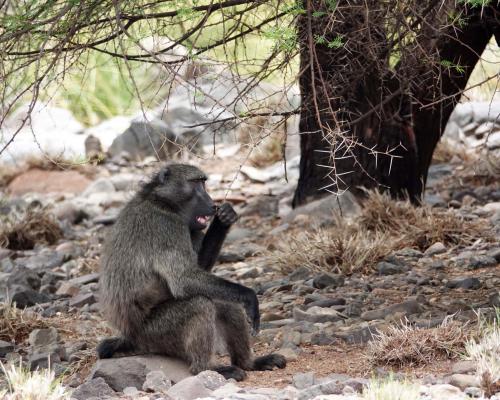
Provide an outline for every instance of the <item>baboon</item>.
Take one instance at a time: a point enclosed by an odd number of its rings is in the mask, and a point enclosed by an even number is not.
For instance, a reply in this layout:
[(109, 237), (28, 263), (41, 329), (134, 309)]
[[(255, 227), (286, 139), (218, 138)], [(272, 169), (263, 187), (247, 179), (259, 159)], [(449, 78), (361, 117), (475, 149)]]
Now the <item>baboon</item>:
[[(184, 164), (171, 164), (163, 168), (146, 183), (122, 210), (105, 244), (101, 262), (100, 295), (103, 312), (111, 324), (120, 331), (122, 336), (104, 339), (97, 347), (99, 358), (110, 358), (115, 353), (154, 353), (177, 357), (187, 361), (193, 374), (209, 369), (215, 370), (226, 377), (241, 380), (246, 376), (245, 370), (271, 370), (275, 367), (284, 368), (287, 362), (282, 355), (274, 354), (254, 358), (250, 346), (250, 326), (254, 335), (258, 332), (260, 320), (257, 296), (252, 289), (216, 276), (211, 272), (229, 228), (238, 218), (229, 202), (216, 207), (205, 189), (206, 175), (196, 167)], [(215, 340), (218, 334), (222, 335), (231, 359), (231, 366), (215, 366), (212, 362)], [(203, 232), (212, 216), (212, 221), (207, 231)]]

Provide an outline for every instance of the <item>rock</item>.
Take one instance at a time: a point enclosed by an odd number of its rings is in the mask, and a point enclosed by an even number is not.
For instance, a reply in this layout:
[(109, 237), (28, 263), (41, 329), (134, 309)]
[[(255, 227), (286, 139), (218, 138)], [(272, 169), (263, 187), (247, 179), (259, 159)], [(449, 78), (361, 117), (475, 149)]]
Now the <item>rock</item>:
[(240, 216), (245, 216), (256, 215), (264, 218), (274, 216), (278, 214), (278, 203), (279, 199), (275, 196), (269, 195), (261, 195), (250, 199), (240, 212)]
[(301, 373), (295, 374), (292, 378), (292, 384), (298, 389), (304, 389), (308, 387), (312, 386), (315, 384), (315, 380), (314, 373), (312, 372), (308, 372), (306, 373)]
[(84, 191), (82, 194), (83, 197), (87, 197), (95, 193), (112, 193), (116, 191), (114, 185), (110, 179), (106, 178), (100, 178), (90, 184)]
[(483, 391), (478, 387), (468, 387), (464, 389), (464, 393), (468, 396), (474, 398), (479, 398), (483, 395)]
[(12, 343), (1, 340), (0, 341), (0, 357), (5, 357), (5, 355), (13, 351), (14, 351), (14, 346)]
[(361, 208), (354, 195), (349, 192), (346, 192), (340, 196), (331, 195), (296, 208), (292, 211), (284, 218), (284, 222), (292, 222), (299, 215), (306, 215), (314, 223), (322, 223), (326, 220), (333, 223), (335, 215), (346, 217), (355, 217), (361, 212)]
[(344, 285), (344, 278), (342, 275), (336, 274), (323, 273), (314, 277), (313, 282), (313, 287), (321, 289), (328, 287), (335, 288)]
[(210, 390), (215, 390), (225, 385), (228, 381), (223, 376), (215, 371), (207, 370), (199, 373), (196, 377), (202, 382), (203, 386)]
[(221, 251), (218, 257), (218, 262), (221, 263), (234, 263), (238, 262), (243, 261), (245, 260), (245, 256), (242, 254), (238, 253), (234, 251)]
[(73, 285), (80, 286), (95, 282), (99, 282), (98, 281), (100, 274), (98, 273), (91, 273), (89, 274), (84, 275), (68, 280), (67, 282)]
[(36, 329), (31, 332), (29, 336), (28, 340), (31, 346), (36, 347), (45, 347), (51, 345), (56, 345), (59, 340), (59, 336), (58, 332), (56, 328), (51, 327), (46, 329)]
[(29, 355), (28, 362), (30, 371), (33, 371), (41, 369), (46, 369), (50, 367), (54, 369), (54, 365), (61, 362), (60, 357), (55, 353), (37, 353)]
[(446, 252), (447, 250), (444, 244), (440, 242), (437, 242), (427, 248), (424, 253), (425, 256), (432, 256)]
[(395, 313), (401, 313), (407, 316), (408, 315), (416, 314), (422, 312), (422, 308), (417, 300), (407, 300), (407, 301), (400, 303), (387, 307), (375, 310), (366, 311), (361, 314), (361, 318), (366, 321), (369, 321), (377, 319), (384, 319), (385, 317)]
[(491, 307), (495, 307), (500, 308), (500, 291), (497, 291), (497, 292), (490, 295), (489, 299), (489, 303)]
[(246, 228), (234, 227), (229, 231), (229, 232), (226, 238), (225, 243), (230, 243), (242, 241), (246, 239), (253, 238), (255, 234), (252, 230)]
[(11, 299), (12, 303), (15, 303), (16, 308), (22, 309), (39, 304), (46, 303), (50, 301), (51, 299), (48, 295), (35, 291), (31, 289), (21, 289), (19, 290), (15, 290), (12, 295)]
[(138, 398), (139, 392), (137, 388), (132, 386), (131, 387), (127, 387), (123, 389), (123, 394), (126, 396), (134, 398)]
[(490, 256), (486, 255), (475, 255), (467, 251), (460, 254), (452, 259), (457, 266), (471, 270), (488, 267), (492, 267), (497, 265), (496, 259)]
[(465, 388), (470, 387), (480, 387), (481, 385), (480, 379), (476, 376), (472, 375), (460, 374), (454, 374), (450, 377), (449, 384), (459, 388), (463, 391)]
[(300, 390), (298, 397), (298, 400), (306, 400), (310, 399), (317, 398), (317, 396), (326, 395), (342, 394), (343, 385), (334, 380), (327, 382), (316, 385)]
[(307, 280), (311, 275), (311, 270), (305, 267), (298, 267), (288, 275), (288, 279), (292, 282), (302, 280)]
[(477, 371), (476, 370), (476, 365), (474, 361), (471, 361), (466, 360), (462, 361), (458, 361), (453, 364), (452, 368), (452, 372), (455, 374), (464, 374)]
[(105, 398), (106, 395), (111, 397), (115, 395), (115, 393), (113, 390), (106, 382), (103, 378), (99, 377), (100, 378), (95, 378), (88, 381), (79, 386), (72, 392), (71, 397), (78, 400), (86, 400), (92, 397)]
[(134, 356), (111, 359), (101, 359), (97, 361), (90, 374), (91, 378), (101, 377), (116, 391), (122, 391), (125, 387), (134, 386), (141, 389), (148, 373), (152, 371), (159, 371), (163, 372), (167, 379), (173, 382), (178, 382), (187, 377), (191, 376), (188, 366), (182, 361), (172, 358), (157, 356)]
[(89, 305), (95, 304), (97, 301), (94, 294), (92, 293), (83, 293), (77, 295), (70, 300), (69, 305), (71, 307), (75, 307), (79, 308), (83, 306), (88, 304)]
[(480, 288), (481, 287), (481, 283), (478, 278), (472, 277), (467, 277), (465, 278), (461, 278), (450, 280), (450, 281), (446, 283), (446, 287), (454, 289), (458, 288), (470, 290), (476, 290)]
[(406, 271), (408, 269), (403, 266), (393, 264), (385, 261), (381, 261), (383, 262), (379, 262), (376, 266), (376, 269), (379, 275), (390, 275), (402, 273)]
[(15, 177), (8, 185), (8, 192), (12, 195), (18, 196), (28, 193), (73, 193), (77, 194), (82, 192), (91, 182), (90, 180), (76, 171), (69, 170), (63, 171), (48, 171), (34, 168), (27, 171)]
[(338, 321), (347, 318), (337, 311), (331, 308), (316, 307), (312, 307), (304, 311), (300, 310), (299, 308), (295, 307), (293, 310), (293, 316), (296, 321), (305, 321), (315, 323), (321, 323)]
[(441, 400), (450, 399), (454, 400), (459, 399), (465, 399), (466, 397), (457, 387), (447, 384), (441, 384), (435, 385), (430, 386), (429, 391), (430, 396), (434, 400)]
[(142, 389), (147, 392), (154, 392), (165, 393), (169, 390), (172, 385), (172, 383), (165, 375), (162, 371), (150, 371), (146, 376), (146, 378), (143, 384)]
[(346, 300), (342, 298), (326, 298), (324, 299), (323, 299), (311, 302), (305, 302), (306, 306), (306, 308), (317, 307), (321, 307), (328, 308), (334, 306), (339, 306), (344, 305), (346, 304)]
[(207, 389), (203, 384), (202, 380), (196, 376), (192, 376), (182, 380), (170, 388), (167, 393), (172, 399), (177, 400), (194, 400), (199, 398), (208, 397), (211, 395), (211, 390)]
[(80, 288), (78, 286), (74, 285), (67, 281), (62, 283), (58, 290), (57, 288), (56, 294), (62, 296), (68, 296), (70, 297), (75, 296), (80, 292)]
[(374, 339), (374, 335), (378, 332), (377, 326), (355, 327), (345, 331), (334, 332), (334, 336), (343, 340), (349, 344), (361, 344), (369, 342)]
[(112, 158), (120, 157), (123, 153), (127, 153), (131, 160), (140, 161), (149, 156), (158, 157), (163, 160), (167, 159), (176, 149), (172, 143), (175, 143), (177, 139), (175, 134), (166, 123), (158, 119), (153, 119), (149, 121), (139, 120), (133, 121), (128, 129), (120, 135), (114, 139), (108, 150), (108, 152)]
[(21, 287), (37, 291), (41, 286), (41, 280), (38, 274), (34, 271), (23, 266), (17, 266), (7, 279), (7, 287), (13, 288), (14, 287)]
[(284, 356), (287, 361), (296, 361), (298, 358), (298, 356), (296, 352), (292, 349), (288, 347), (284, 347), (276, 351), (276, 353), (281, 355)]
[(89, 215), (78, 205), (71, 201), (64, 201), (55, 205), (52, 211), (56, 218), (62, 221), (67, 221), (73, 224), (78, 224), (84, 220), (89, 218)]

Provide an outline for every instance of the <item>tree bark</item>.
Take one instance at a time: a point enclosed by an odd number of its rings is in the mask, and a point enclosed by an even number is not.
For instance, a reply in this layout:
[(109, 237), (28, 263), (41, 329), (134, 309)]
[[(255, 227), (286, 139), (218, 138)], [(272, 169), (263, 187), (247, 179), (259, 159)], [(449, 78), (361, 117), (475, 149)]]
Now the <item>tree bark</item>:
[[(484, 8), (463, 8), (468, 23), (461, 29), (451, 28), (432, 45), (441, 60), (447, 60), (453, 64), (436, 63), (430, 66), (419, 60), (412, 60), (417, 64), (410, 66), (402, 60), (395, 66), (396, 71), (411, 67), (418, 69), (418, 81), (409, 82), (396, 76), (367, 55), (361, 46), (358, 54), (344, 47), (334, 48), (314, 43), (312, 39), (321, 35), (329, 41), (341, 34), (349, 40), (350, 35), (359, 35), (359, 26), (343, 22), (340, 27), (333, 24), (322, 24), (312, 17), (314, 12), (327, 11), (325, 2), (308, 0), (304, 3), (307, 12), (298, 19), (299, 40), (301, 45), (301, 74), (299, 80), (302, 103), (300, 122), (301, 142), (300, 175), (293, 202), (294, 207), (332, 192), (340, 192), (346, 189), (362, 194), (362, 188), (377, 188), (389, 191), (393, 197), (407, 197), (416, 204), (421, 200), (432, 155), (449, 118), (474, 68), (492, 35), (499, 37), (498, 4)], [(371, 18), (376, 20), (381, 5), (374, 0), (357, 4), (340, 1), (339, 7), (343, 6), (344, 20), (360, 21), (368, 26)], [(332, 135), (328, 133), (329, 128), (346, 130), (342, 135), (350, 136), (360, 144), (348, 150), (337, 136), (332, 147)], [(338, 75), (346, 74), (354, 84), (346, 88), (339, 84)], [(387, 41), (381, 29), (371, 32), (378, 44)], [(374, 6), (373, 17), (365, 9), (370, 6)], [(345, 19), (346, 12), (353, 14)]]

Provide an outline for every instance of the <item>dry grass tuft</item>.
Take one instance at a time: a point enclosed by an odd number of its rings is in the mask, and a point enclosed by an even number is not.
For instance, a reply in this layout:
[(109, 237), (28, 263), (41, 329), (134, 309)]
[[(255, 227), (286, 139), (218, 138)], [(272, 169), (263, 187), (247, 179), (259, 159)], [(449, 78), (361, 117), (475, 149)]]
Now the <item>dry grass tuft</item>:
[(44, 369), (31, 372), (22, 366), (22, 364), (17, 365), (13, 364), (7, 367), (0, 363), (8, 387), (7, 391), (0, 392), (1, 398), (5, 400), (63, 400), (70, 399), (70, 393), (55, 377), (55, 373), (49, 369)]
[(387, 195), (369, 191), (361, 214), (351, 224), (339, 217), (333, 226), (312, 231), (288, 232), (278, 244), (273, 244), (273, 250), (268, 253), (269, 261), (281, 267), (284, 272), (289, 272), (298, 267), (304, 266), (315, 271), (334, 271), (346, 274), (357, 272), (370, 272), (376, 263), (392, 252), (407, 247), (424, 250), (436, 242), (441, 242), (446, 245), (470, 245), (478, 239), (493, 240), (490, 223), (485, 219), (466, 220), (454, 210), (441, 210), (426, 206), (416, 207), (405, 201), (394, 201)]
[(20, 343), (24, 341), (34, 329), (42, 329), (50, 327), (45, 320), (37, 314), (29, 311), (17, 309), (15, 306), (9, 303), (0, 303), (0, 340), (11, 342)]
[(358, 220), (359, 224), (369, 230), (385, 232), (404, 241), (406, 246), (418, 248), (423, 251), (436, 242), (441, 242), (446, 245), (470, 245), (479, 238), (493, 239), (491, 235), (489, 223), (484, 220), (466, 220), (454, 210), (444, 210), (430, 207), (425, 205), (418, 207), (413, 206), (407, 201), (394, 201), (387, 194), (371, 191), (363, 205), (363, 211)]
[(53, 244), (62, 237), (63, 233), (58, 223), (55, 218), (44, 210), (35, 211), (31, 210), (25, 213), (17, 222), (7, 222), (0, 232), (0, 246), (15, 250), (24, 250), (33, 249), (36, 243), (47, 244)]
[(381, 332), (375, 335), (375, 340), (369, 343), (367, 350), (367, 357), (371, 364), (377, 365), (411, 366), (432, 363), (437, 357), (448, 358), (454, 358), (460, 355), (464, 351), (466, 343), (469, 337), (467, 326), (463, 324), (447, 318), (440, 326), (432, 328), (420, 328), (410, 326), (407, 322), (400, 325), (391, 326), (386, 332)]
[(438, 143), (433, 153), (432, 158), (432, 163), (436, 164), (441, 163), (449, 163), (455, 156), (457, 157), (465, 162), (470, 162), (474, 158), (472, 154), (467, 152), (465, 146), (457, 143), (454, 141), (446, 138), (442, 138)]
[(416, 400), (420, 399), (420, 384), (410, 382), (405, 380), (401, 381), (395, 379), (392, 375), (387, 378), (385, 379), (372, 379), (364, 390), (362, 398), (366, 400)]
[(389, 233), (379, 232), (372, 232), (365, 230), (356, 224), (348, 224), (340, 220), (334, 228), (322, 229), (310, 232), (306, 231), (295, 234), (291, 234), (277, 245), (275, 250), (269, 256), (273, 262), (280, 266), (284, 272), (289, 272), (299, 267), (303, 266), (315, 271), (334, 271), (346, 274), (350, 274), (356, 271), (365, 271), (370, 268), (390, 252), (396, 244), (390, 237)]
[(477, 367), (477, 375), (481, 377), (482, 386), (487, 396), (491, 396), (500, 390), (500, 309), (497, 309), (497, 315), (495, 320), (491, 323), (486, 323), (479, 315), (479, 338), (469, 340), (466, 344), (466, 352), (468, 357), (476, 363)]

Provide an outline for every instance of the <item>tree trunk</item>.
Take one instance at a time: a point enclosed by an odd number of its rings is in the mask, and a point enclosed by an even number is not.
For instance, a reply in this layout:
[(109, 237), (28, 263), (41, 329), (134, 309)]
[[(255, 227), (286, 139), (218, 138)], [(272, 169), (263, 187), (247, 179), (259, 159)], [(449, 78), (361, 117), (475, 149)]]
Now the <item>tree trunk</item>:
[[(314, 43), (313, 38), (321, 36), (330, 41), (341, 35), (349, 41), (352, 35), (359, 35), (360, 30), (355, 21), (367, 26), (377, 20), (381, 5), (375, 0), (364, 2), (339, 2), (344, 18), (340, 25), (322, 23), (312, 17), (321, 11), (327, 12), (327, 2), (306, 0), (306, 13), (298, 18), (299, 39), (301, 46), (301, 74), (299, 80), (302, 102), (300, 125), (301, 139), (300, 175), (293, 202), (294, 207), (326, 194), (348, 189), (360, 194), (363, 187), (387, 190), (395, 197), (408, 197), (417, 204), (422, 197), (428, 170), (435, 147), (475, 65), (493, 34), (498, 37), (499, 26), (493, 15), (499, 11), (499, 5), (482, 8), (463, 9), (468, 21), (462, 30), (453, 28), (431, 45), (440, 60), (446, 60), (447, 64), (438, 62), (430, 66), (420, 60), (412, 60), (416, 65), (409, 65), (403, 59), (395, 66), (396, 74), (383, 67), (383, 63), (374, 62), (362, 47), (356, 52), (343, 46), (339, 48)], [(382, 29), (375, 29), (370, 33), (377, 43), (384, 43), (386, 34)], [(419, 79), (405, 81), (396, 72), (407, 70)], [(353, 138), (346, 141), (334, 133), (336, 128), (344, 130), (343, 136)], [(339, 84), (339, 76), (348, 76), (346, 85)], [(382, 47), (380, 53), (382, 58), (387, 50)], [(346, 12), (353, 14), (350, 19), (345, 18)], [(352, 146), (354, 139), (359, 145)]]

